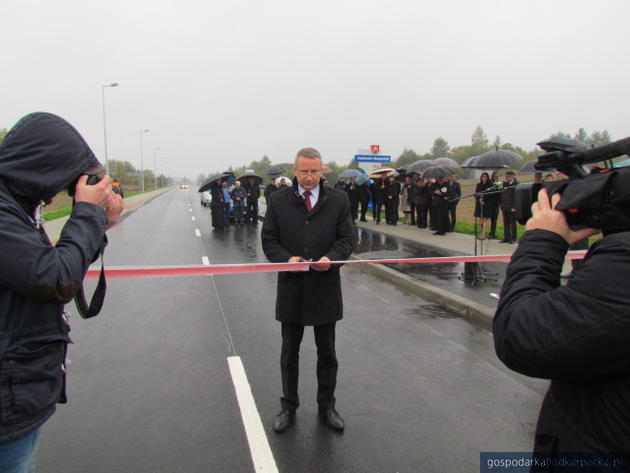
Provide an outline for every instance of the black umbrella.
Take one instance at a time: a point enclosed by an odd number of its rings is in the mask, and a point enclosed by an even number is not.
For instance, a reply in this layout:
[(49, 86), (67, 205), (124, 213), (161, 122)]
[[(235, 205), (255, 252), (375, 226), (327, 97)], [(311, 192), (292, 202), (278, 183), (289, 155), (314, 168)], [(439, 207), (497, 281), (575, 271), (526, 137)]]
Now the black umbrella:
[(274, 176), (286, 173), (287, 171), (288, 170), (284, 167), (279, 165), (276, 165), (267, 170), (266, 175), (270, 176)]
[(423, 160), (419, 160), (405, 167), (407, 173), (421, 173), (428, 168), (435, 165), (434, 160), (424, 159)]
[(447, 167), (453, 169), (461, 167), (460, 166), (458, 162), (450, 158), (446, 157), (441, 157), (433, 160), (435, 164), (435, 165), (440, 166)]
[(469, 168), (486, 169), (511, 167), (520, 161), (522, 161), (522, 157), (512, 151), (506, 150), (491, 150), (480, 155), (465, 167)]
[(524, 164), (520, 171), (520, 172), (524, 173), (549, 172), (555, 172), (555, 169), (548, 169), (540, 170), (535, 168), (535, 164), (539, 161), (535, 160), (531, 160)]
[(259, 186), (263, 181), (262, 177), (259, 176), (254, 174), (245, 174), (241, 176), (240, 176), (234, 180), (241, 181), (242, 185), (243, 184), (247, 183), (250, 177), (255, 179), (255, 186)]
[(462, 162), (460, 166), (462, 168), (474, 167), (474, 161), (479, 157), (477, 156), (472, 156), (468, 158), (467, 158), (463, 161)]
[(431, 166), (424, 171), (421, 178), (433, 178), (444, 177), (448, 176), (452, 174), (452, 169), (442, 166)]
[(215, 174), (205, 179), (202, 184), (198, 191), (199, 192), (203, 192), (209, 190), (212, 184), (223, 179), (227, 179), (231, 176), (230, 175), (225, 173), (218, 173), (220, 174)]

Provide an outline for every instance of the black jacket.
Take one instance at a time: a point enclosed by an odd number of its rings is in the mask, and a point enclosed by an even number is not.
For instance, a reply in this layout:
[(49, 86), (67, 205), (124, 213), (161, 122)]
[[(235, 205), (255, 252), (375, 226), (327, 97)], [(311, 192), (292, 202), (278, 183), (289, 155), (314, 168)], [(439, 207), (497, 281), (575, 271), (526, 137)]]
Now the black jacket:
[(493, 325), (494, 339), (497, 355), (509, 368), (529, 376), (550, 379), (551, 384), (543, 402), (536, 431), (535, 448), (536, 452), (630, 452), (630, 293), (630, 231), (610, 235), (593, 244), (583, 263), (564, 287), (560, 285), (560, 275), (568, 245), (563, 238), (554, 233), (542, 230), (533, 230), (525, 233), (508, 267)]
[(500, 207), (502, 211), (511, 211), (512, 208), (514, 208), (514, 203), (515, 197), (514, 192), (514, 188), (518, 183), (515, 179), (512, 183), (508, 183), (506, 180), (503, 184), (503, 191), (501, 195)]
[(260, 198), (260, 190), (259, 185), (255, 184), (251, 184), (248, 182), (242, 185), (245, 190), (247, 195), (248, 193), (247, 200), (248, 203), (256, 201)]
[[(431, 197), (431, 204), (433, 207), (444, 208), (448, 208), (448, 199), (450, 199), (450, 190), (447, 182), (443, 182), (441, 183), (435, 182), (428, 186), (429, 190), (429, 194)], [(436, 194), (437, 189), (441, 191), (441, 194)]]
[(82, 173), (98, 164), (95, 156), (75, 129), (62, 119), (52, 114), (38, 113), (26, 116), (11, 129), (0, 146), (0, 422), (0, 443), (5, 443), (27, 433), (45, 422), (53, 414), (56, 402), (65, 402), (65, 376), (62, 369), (64, 363), (69, 329), (62, 317), (64, 305), (72, 299), (80, 287), (86, 271), (103, 244), (107, 220), (105, 212), (98, 206), (84, 202), (76, 204), (54, 248), (44, 232), (36, 228), (32, 216), (38, 201), (49, 200), (62, 190), (71, 186)]
[(277, 190), (276, 186), (273, 184), (267, 184), (264, 190), (264, 196), (267, 203), (269, 202), (271, 194)]
[(356, 183), (348, 183), (345, 187), (345, 191), (348, 195), (351, 204), (358, 204), (359, 200), (359, 185), (358, 187)]
[[(354, 242), (349, 201), (346, 192), (324, 186), (321, 182), (318, 201), (311, 212), (307, 212), (303, 198), (299, 195), (295, 178), (294, 185), (277, 191), (271, 195), (261, 233), (263, 250), (270, 262), (287, 262), (291, 256), (298, 256), (315, 261), (326, 255), (330, 260), (347, 260), (352, 253)], [(332, 323), (342, 318), (343, 310), (339, 265), (333, 265), (329, 271), (321, 272), (311, 270), (307, 272), (278, 272), (276, 311), (276, 319), (282, 322), (306, 325), (319, 325)]]

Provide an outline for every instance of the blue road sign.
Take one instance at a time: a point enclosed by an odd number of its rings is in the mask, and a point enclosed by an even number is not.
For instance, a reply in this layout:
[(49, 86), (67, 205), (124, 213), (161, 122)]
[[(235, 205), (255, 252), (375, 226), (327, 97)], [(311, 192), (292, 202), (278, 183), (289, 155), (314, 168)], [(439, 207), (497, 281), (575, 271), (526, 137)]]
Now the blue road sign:
[(381, 155), (354, 155), (354, 161), (361, 162), (391, 162), (391, 156)]

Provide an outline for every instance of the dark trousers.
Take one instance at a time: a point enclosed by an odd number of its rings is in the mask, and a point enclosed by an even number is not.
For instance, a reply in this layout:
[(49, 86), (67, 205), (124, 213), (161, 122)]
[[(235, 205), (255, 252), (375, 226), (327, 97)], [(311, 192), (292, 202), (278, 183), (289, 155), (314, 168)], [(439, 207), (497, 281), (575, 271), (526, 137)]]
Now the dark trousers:
[(229, 227), (230, 223), (230, 204), (226, 204), (228, 203), (224, 204), (224, 213), (223, 211), (224, 221), (223, 226), (225, 227)]
[(504, 236), (503, 240), (508, 241), (512, 241), (510, 242), (516, 241), (516, 213), (514, 212), (506, 211), (502, 210), (504, 229)]
[(246, 220), (247, 222), (251, 221), (253, 223), (258, 223), (258, 200), (248, 199), (247, 198), (246, 215)]
[[(317, 397), (318, 407), (321, 412), (335, 407), (335, 402), (334, 391), (335, 391), (338, 366), (335, 349), (335, 323), (314, 326), (314, 335), (317, 348), (317, 378), (318, 384)], [(299, 407), (298, 385), (299, 373), (299, 351), (304, 331), (304, 325), (281, 323), (282, 335), (281, 368), (283, 391), (281, 402), (282, 409), (294, 411)]]
[(412, 225), (415, 225), (416, 223), (416, 216), (415, 218), (416, 212), (416, 208), (414, 202), (410, 202), (409, 204), (410, 208), (410, 222), (408, 222)]
[(456, 223), (456, 213), (457, 203), (459, 202), (449, 202), (448, 204), (449, 222), (449, 227), (447, 231), (454, 231)]
[(223, 203), (218, 205), (211, 205), (212, 227), (217, 228), (221, 228), (225, 225), (224, 208)]
[(383, 209), (384, 203), (380, 201), (376, 201), (376, 205), (373, 208), (373, 218), (378, 222), (380, 222), (381, 218), (380, 218), (382, 207)]
[(388, 199), (386, 203), (386, 222), (389, 224), (396, 225), (398, 220), (398, 205), (399, 203), (398, 199)]
[(439, 206), (435, 206), (434, 209), (433, 215), (435, 219), (434, 225), (435, 231), (439, 234), (445, 234), (448, 230), (449, 226), (448, 207), (444, 205)]
[(360, 214), (361, 212), (360, 220), (362, 221), (366, 221), (366, 215), (368, 208), (369, 200), (363, 200), (359, 203), (361, 204), (361, 209)]
[(354, 223), (357, 220), (358, 216), (358, 212), (359, 202), (357, 201), (352, 201), (351, 199), (350, 205), (350, 209), (351, 217)]
[(242, 224), (244, 223), (246, 218), (245, 215), (245, 207), (244, 205), (240, 205), (238, 206), (234, 206), (234, 212), (235, 224)]
[(428, 221), (431, 230), (436, 230), (437, 217), (436, 214), (436, 207), (431, 203), (429, 209), (428, 208), (429, 219), (429, 223)]
[(414, 205), (416, 216), (416, 223), (419, 228), (426, 228), (427, 226), (428, 210), (426, 205), (422, 204), (416, 204)]

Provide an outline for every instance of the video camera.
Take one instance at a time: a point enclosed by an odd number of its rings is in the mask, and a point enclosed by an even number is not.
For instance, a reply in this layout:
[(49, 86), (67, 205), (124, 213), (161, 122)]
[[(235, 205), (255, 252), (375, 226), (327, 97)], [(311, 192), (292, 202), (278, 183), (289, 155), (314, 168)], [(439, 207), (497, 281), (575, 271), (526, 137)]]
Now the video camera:
[[(602, 230), (604, 234), (630, 230), (630, 167), (613, 168), (610, 159), (630, 153), (630, 137), (606, 145), (590, 148), (585, 144), (576, 140), (556, 137), (537, 144), (546, 152), (539, 156), (535, 168), (540, 171), (556, 169), (570, 178), (552, 182), (519, 184), (508, 191), (514, 191), (517, 222), (524, 225), (531, 216), (531, 204), (537, 200), (538, 191), (544, 187), (550, 196), (558, 192), (563, 197), (556, 208), (564, 212), (571, 229), (590, 227)], [(590, 169), (585, 165), (608, 160), (604, 167), (594, 167)]]

